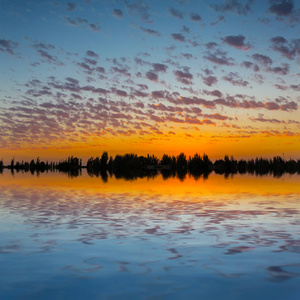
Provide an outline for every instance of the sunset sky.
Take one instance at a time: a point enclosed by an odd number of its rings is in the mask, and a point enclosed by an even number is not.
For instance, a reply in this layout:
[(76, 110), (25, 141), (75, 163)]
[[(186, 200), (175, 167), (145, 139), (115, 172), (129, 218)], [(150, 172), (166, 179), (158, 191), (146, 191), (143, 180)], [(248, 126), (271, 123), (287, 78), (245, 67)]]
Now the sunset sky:
[(183, 151), (188, 155), (207, 153), (210, 158), (220, 158), (226, 154), (243, 157), (283, 155), (287, 158), (299, 158), (300, 146), (300, 1), (255, 0), (199, 1), (187, 0), (141, 1), (137, 0), (113, 1), (96, 0), (68, 1), (0, 0), (0, 157), (6, 161), (11, 158), (22, 159), (39, 157), (43, 159), (62, 159), (71, 154), (85, 158), (99, 156), (106, 150), (111, 155), (131, 152), (143, 155), (148, 153), (160, 156), (164, 153), (176, 155)]

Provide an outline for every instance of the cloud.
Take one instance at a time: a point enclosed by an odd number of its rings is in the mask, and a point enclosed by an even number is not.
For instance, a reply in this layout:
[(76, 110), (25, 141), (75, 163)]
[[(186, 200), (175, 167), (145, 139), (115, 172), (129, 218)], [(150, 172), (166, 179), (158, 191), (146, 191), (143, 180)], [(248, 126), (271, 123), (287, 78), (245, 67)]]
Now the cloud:
[(223, 40), (225, 43), (236, 48), (236, 49), (245, 50), (249, 50), (250, 48), (250, 44), (245, 44), (245, 37), (242, 35), (238, 35), (236, 36), (232, 35), (230, 36), (226, 36)]
[(99, 55), (98, 54), (91, 50), (87, 50), (86, 52), (86, 56), (92, 57), (93, 58), (97, 58), (95, 59), (99, 58)]
[(118, 9), (114, 9), (113, 12), (113, 16), (117, 17), (121, 19), (123, 17), (123, 13), (122, 10)]
[(179, 19), (183, 19), (183, 12), (180, 11), (176, 9), (172, 8), (170, 8), (169, 11), (172, 16)]
[(182, 28), (182, 31), (187, 32), (185, 33), (190, 33), (190, 28), (184, 25)]
[(117, 73), (122, 74), (126, 76), (131, 77), (131, 75), (126, 68), (124, 68), (112, 67), (111, 70), (115, 73)]
[(65, 18), (68, 22), (69, 25), (73, 26), (77, 26), (85, 24), (89, 23), (88, 22), (88, 20), (84, 18), (78, 18), (80, 17), (73, 19), (72, 19), (69, 17), (65, 17)]
[(168, 67), (167, 65), (158, 63), (153, 63), (152, 65), (155, 73), (156, 72), (166, 72), (166, 71)]
[(221, 98), (223, 95), (221, 91), (217, 90), (210, 91), (204, 90), (203, 92), (207, 95), (209, 95)]
[(150, 18), (150, 12), (149, 14), (150, 7), (144, 2), (146, 1), (138, 0), (126, 0), (125, 3), (126, 6), (128, 10), (129, 14), (134, 16), (136, 13), (140, 18), (142, 22), (144, 22), (151, 23), (152, 21)]
[(257, 118), (248, 118), (253, 122), (261, 122), (265, 123), (282, 124), (300, 124), (300, 122), (298, 121), (293, 120), (289, 120), (285, 121), (286, 120), (281, 120), (273, 118), (273, 119), (264, 118), (264, 117), (265, 116), (261, 115)]
[(267, 69), (267, 71), (277, 74), (283, 75), (287, 75), (289, 72), (289, 65), (287, 64), (282, 64), (281, 66), (270, 68)]
[(150, 35), (154, 35), (159, 37), (160, 36), (162, 35), (157, 31), (147, 28), (141, 27), (139, 27), (141, 31), (142, 31)]
[(11, 54), (11, 55), (15, 55), (15, 52), (14, 52), (16, 48), (17, 48), (19, 44), (16, 42), (14, 42), (10, 40), (0, 39), (0, 50), (1, 52), (5, 52)]
[(193, 21), (194, 21), (198, 22), (202, 20), (201, 16), (195, 13), (191, 13), (190, 15), (190, 19)]
[(253, 63), (254, 62), (244, 61), (241, 63), (241, 67), (242, 66), (248, 69), (252, 69), (256, 72), (258, 72), (260, 69), (258, 65)]
[(222, 15), (220, 16), (218, 16), (217, 20), (213, 22), (210, 23), (211, 26), (215, 26), (216, 25), (222, 21), (226, 22), (225, 21), (225, 17)]
[(181, 55), (187, 59), (188, 59), (188, 60), (193, 58), (193, 55), (189, 53), (181, 53)]
[(213, 53), (209, 52), (207, 55), (203, 56), (203, 58), (210, 61), (215, 64), (230, 66), (234, 65), (234, 59), (230, 57), (227, 57), (227, 52), (225, 52), (221, 50), (217, 50)]
[[(36, 43), (38, 44), (34, 44), (33, 47), (42, 59), (43, 62), (48, 62), (46, 63), (54, 64), (60, 66), (65, 65), (60, 61), (59, 61), (57, 57), (48, 52), (55, 49), (54, 45), (42, 43)], [(49, 51), (45, 51), (48, 50), (50, 50)]]
[(66, 10), (69, 12), (74, 11), (76, 9), (77, 5), (77, 4), (70, 2), (69, 2), (65, 5), (67, 5)]
[(151, 71), (148, 71), (146, 74), (147, 79), (148, 79), (154, 82), (157, 82), (158, 78), (158, 75), (155, 73)]
[(225, 0), (225, 3), (221, 4), (211, 4), (210, 7), (217, 12), (233, 12), (238, 14), (239, 15), (246, 15), (251, 11), (251, 7), (254, 1), (255, 0), (249, 0), (241, 1), (241, 2), (237, 0)]
[(238, 73), (234, 72), (230, 72), (229, 74), (223, 77), (222, 78), (226, 81), (230, 82), (232, 85), (237, 86), (242, 86), (246, 87), (249, 83), (249, 82), (244, 80), (240, 77)]
[(278, 17), (282, 17), (286, 16), (291, 15), (293, 11), (294, 5), (292, 0), (272, 0), (271, 3), (274, 3), (269, 7), (269, 11), (274, 14)]
[(167, 106), (161, 103), (157, 104), (151, 104), (147, 105), (152, 109), (157, 110), (164, 112), (182, 112), (183, 110), (183, 108), (175, 106)]
[(202, 77), (204, 84), (206, 84), (208, 86), (212, 86), (212, 85), (217, 83), (218, 81), (217, 77), (213, 76), (206, 76), (208, 77), (203, 76)]
[(90, 25), (89, 23), (89, 28), (94, 32), (100, 32), (101, 31), (101, 27), (100, 24), (95, 24), (91, 23)]
[(184, 36), (180, 33), (175, 33), (170, 35), (172, 36), (174, 40), (181, 42), (185, 42), (185, 36)]
[(174, 71), (174, 73), (176, 77), (177, 81), (181, 82), (182, 83), (187, 85), (191, 85), (192, 83), (193, 75), (187, 71), (184, 72), (179, 70), (175, 70), (177, 71)]
[(214, 42), (209, 42), (205, 44), (205, 45), (208, 50), (214, 49), (218, 44)]
[(267, 56), (260, 54), (253, 54), (252, 57), (254, 60), (266, 67), (269, 67), (272, 63), (273, 62), (271, 58)]
[(294, 59), (296, 55), (300, 55), (300, 39), (296, 39), (292, 40), (289, 44), (288, 42), (285, 38), (281, 36), (278, 36), (271, 39), (272, 47), (272, 49), (282, 54), (282, 56), (283, 56), (291, 60), (292, 59)]

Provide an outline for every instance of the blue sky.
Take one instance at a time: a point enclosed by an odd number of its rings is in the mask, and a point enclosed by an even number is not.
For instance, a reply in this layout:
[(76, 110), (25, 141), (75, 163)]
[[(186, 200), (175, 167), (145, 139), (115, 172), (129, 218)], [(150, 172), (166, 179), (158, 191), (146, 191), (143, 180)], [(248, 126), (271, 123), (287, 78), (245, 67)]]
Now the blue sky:
[[(285, 149), (293, 155), (299, 150), (299, 113), (300, 9), (300, 2), (279, 0), (263, 1), (248, 0), (196, 1), (142, 1), (136, 0), (114, 1), (1, 1), (0, 23), (0, 58), (1, 62), (0, 105), (0, 148), (3, 152), (39, 149), (56, 149), (69, 147), (75, 151), (85, 144), (87, 148), (98, 145), (104, 150), (131, 150), (122, 145), (147, 145), (155, 152), (171, 148), (181, 142), (188, 150), (191, 143), (201, 143), (210, 151), (215, 153), (209, 145), (219, 148), (226, 143), (236, 148), (233, 141), (243, 141), (241, 155), (246, 155), (247, 146), (253, 144), (255, 138), (266, 145), (265, 153), (270, 152), (271, 137), (275, 155)], [(274, 138), (281, 144), (276, 148)]]

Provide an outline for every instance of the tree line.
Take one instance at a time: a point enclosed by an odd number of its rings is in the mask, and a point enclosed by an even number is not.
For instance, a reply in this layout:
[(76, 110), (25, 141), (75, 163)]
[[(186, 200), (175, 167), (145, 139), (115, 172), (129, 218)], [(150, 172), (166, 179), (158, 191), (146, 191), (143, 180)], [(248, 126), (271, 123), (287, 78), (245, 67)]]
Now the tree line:
[(57, 171), (66, 173), (70, 176), (77, 176), (81, 174), (81, 169), (86, 168), (89, 176), (101, 176), (105, 182), (108, 177), (113, 175), (117, 178), (135, 179), (142, 177), (153, 177), (161, 173), (164, 178), (177, 176), (183, 180), (187, 174), (191, 175), (197, 178), (201, 176), (206, 177), (212, 172), (228, 176), (231, 174), (248, 174), (264, 175), (271, 174), (278, 178), (285, 173), (294, 174), (300, 174), (300, 160), (292, 160), (294, 159), (285, 160), (279, 156), (276, 156), (271, 159), (262, 158), (258, 158), (247, 160), (237, 160), (226, 155), (223, 159), (218, 159), (213, 163), (206, 154), (200, 155), (196, 154), (187, 158), (185, 154), (181, 153), (177, 156), (171, 156), (165, 153), (160, 160), (155, 155), (140, 156), (132, 153), (123, 155), (109, 156), (107, 152), (103, 152), (100, 157), (93, 157), (89, 158), (85, 166), (82, 165), (82, 159), (71, 156), (60, 162), (43, 162), (38, 158), (29, 162), (16, 162), (13, 158), (10, 164), (5, 166), (2, 159), (0, 162), (0, 173), (5, 168), (9, 169), (13, 172), (28, 172), (35, 173), (52, 172)]

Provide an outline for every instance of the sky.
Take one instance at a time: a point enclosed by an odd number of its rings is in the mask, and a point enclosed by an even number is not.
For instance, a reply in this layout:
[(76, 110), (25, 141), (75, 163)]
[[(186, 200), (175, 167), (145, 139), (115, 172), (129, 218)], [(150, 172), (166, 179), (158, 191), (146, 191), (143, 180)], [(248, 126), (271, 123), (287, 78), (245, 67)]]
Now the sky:
[(164, 154), (178, 155), (181, 151), (189, 155), (206, 153), (210, 158), (220, 158), (226, 154), (241, 158), (248, 157), (282, 155), (286, 158), (299, 158), (300, 150), (300, 37), (300, 2), (289, 0), (215, 0), (207, 1), (185, 0), (143, 1), (139, 0), (111, 1), (92, 0), (70, 1), (0, 0), (0, 158), (7, 160), (13, 157), (20, 160), (36, 157), (53, 160), (73, 155), (85, 158), (100, 156), (104, 150), (110, 155), (135, 153), (139, 155), (154, 154), (160, 157)]

